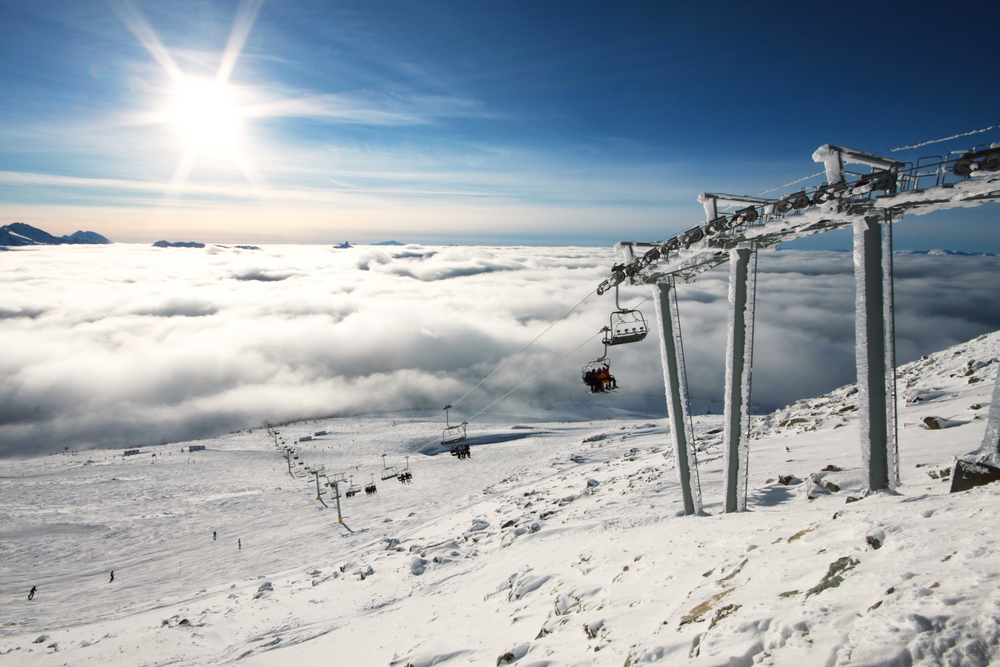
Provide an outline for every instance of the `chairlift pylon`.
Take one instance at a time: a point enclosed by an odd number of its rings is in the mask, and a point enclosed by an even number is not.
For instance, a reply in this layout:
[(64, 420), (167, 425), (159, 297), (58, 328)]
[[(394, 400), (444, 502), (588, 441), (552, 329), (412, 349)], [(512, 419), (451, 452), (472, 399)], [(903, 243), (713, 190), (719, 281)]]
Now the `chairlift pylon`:
[(649, 328), (641, 312), (636, 309), (629, 309), (621, 307), (619, 301), (619, 285), (615, 285), (616, 310), (610, 315), (610, 323), (603, 341), (606, 346), (639, 342), (647, 336)]
[(446, 446), (463, 441), (467, 438), (467, 421), (454, 426), (450, 425), (449, 415), (449, 411), (453, 406), (447, 404), (444, 408), (446, 415), (446, 428), (442, 433), (441, 445)]

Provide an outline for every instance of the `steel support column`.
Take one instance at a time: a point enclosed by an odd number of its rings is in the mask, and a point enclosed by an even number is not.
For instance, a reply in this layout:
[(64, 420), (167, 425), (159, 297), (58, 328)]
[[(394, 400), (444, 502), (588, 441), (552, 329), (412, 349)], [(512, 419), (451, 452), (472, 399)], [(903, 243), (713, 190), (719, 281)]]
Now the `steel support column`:
[(671, 283), (657, 283), (652, 286), (656, 315), (659, 326), (661, 359), (664, 377), (668, 415), (679, 481), (681, 487), (685, 514), (690, 515), (700, 511), (700, 493), (696, 490), (697, 470), (692, 478), (692, 468), (693, 456), (689, 456), (690, 444), (688, 438), (687, 389), (682, 381), (681, 370), (676, 347), (677, 333), (674, 328), (671, 312)]
[(980, 448), (972, 454), (976, 462), (983, 462), (1000, 467), (1000, 370), (996, 375), (984, 436)]
[(752, 249), (740, 249), (730, 250), (730, 272), (728, 333), (726, 376), (724, 435), (725, 507), (726, 513), (746, 510), (746, 457), (749, 413), (750, 367), (748, 359), (752, 358), (752, 313), (747, 313), (748, 299), (748, 281)]
[(868, 478), (868, 489), (872, 491), (890, 488), (889, 462), (892, 455), (888, 450), (886, 383), (887, 374), (885, 345), (882, 234), (880, 218), (872, 216), (854, 222), (854, 253), (856, 284), (856, 355), (860, 421), (860, 439), (864, 467)]

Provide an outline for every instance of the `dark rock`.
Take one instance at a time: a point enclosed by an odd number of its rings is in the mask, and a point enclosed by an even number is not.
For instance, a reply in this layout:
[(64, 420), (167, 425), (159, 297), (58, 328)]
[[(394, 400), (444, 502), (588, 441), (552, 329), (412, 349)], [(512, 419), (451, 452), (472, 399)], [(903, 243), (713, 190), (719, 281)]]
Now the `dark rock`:
[(877, 538), (873, 536), (866, 536), (866, 542), (873, 550), (877, 550), (881, 548), (882, 542)]
[(842, 575), (858, 565), (859, 561), (848, 556), (845, 556), (830, 564), (828, 571), (819, 584), (806, 593), (806, 598), (819, 593), (830, 588), (838, 587), (843, 581)]
[(975, 487), (992, 483), (1000, 480), (1000, 468), (986, 463), (980, 463), (958, 460), (954, 470), (950, 492), (954, 493), (968, 490)]

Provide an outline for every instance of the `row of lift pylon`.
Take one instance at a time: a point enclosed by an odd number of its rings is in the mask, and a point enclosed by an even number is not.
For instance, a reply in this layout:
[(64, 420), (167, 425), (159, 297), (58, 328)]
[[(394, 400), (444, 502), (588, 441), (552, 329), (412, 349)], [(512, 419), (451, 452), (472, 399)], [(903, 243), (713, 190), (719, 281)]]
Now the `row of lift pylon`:
[[(295, 466), (304, 466), (304, 472), (316, 476), (317, 490), (317, 500), (322, 500), (322, 496), (325, 492), (320, 487), (319, 477), (323, 476), (326, 480), (322, 486), (332, 488), (336, 498), (340, 498), (340, 484), (347, 484), (344, 494), (349, 499), (361, 493), (362, 487), (353, 481), (353, 475), (348, 476), (344, 473), (336, 473), (332, 478), (326, 474), (324, 465), (308, 466), (301, 460), (297, 451), (293, 446), (285, 445), (283, 439), (278, 444), (277, 437), (281, 432), (268, 429), (276, 440), (275, 445), (283, 448), (285, 457), (288, 463), (289, 473), (294, 475)], [(398, 470), (396, 466), (391, 466), (386, 463), (386, 455), (382, 454), (383, 468), (380, 473), (380, 478), (383, 482), (394, 478), (404, 484), (412, 483), (412, 472), (409, 465), (409, 456), (405, 456), (406, 464), (403, 470)], [(377, 493), (377, 487), (374, 477), (376, 473), (371, 473), (369, 482), (363, 489), (368, 497)]]
[[(601, 357), (585, 365), (582, 370), (582, 382), (589, 387), (592, 394), (613, 393), (618, 387), (617, 379), (610, 373), (610, 363), (607, 347), (643, 341), (649, 332), (649, 327), (642, 313), (637, 309), (624, 308), (620, 305), (618, 286), (616, 285), (615, 302), (616, 310), (611, 313), (609, 324), (602, 328), (604, 351)], [(444, 407), (446, 418), (446, 428), (442, 431), (441, 445), (450, 447), (450, 453), (460, 459), (471, 459), (469, 444), (462, 444), (467, 438), (467, 421), (454, 425), (450, 425), (449, 412), (454, 406), (449, 404)], [(624, 270), (624, 265), (616, 265), (613, 270)]]

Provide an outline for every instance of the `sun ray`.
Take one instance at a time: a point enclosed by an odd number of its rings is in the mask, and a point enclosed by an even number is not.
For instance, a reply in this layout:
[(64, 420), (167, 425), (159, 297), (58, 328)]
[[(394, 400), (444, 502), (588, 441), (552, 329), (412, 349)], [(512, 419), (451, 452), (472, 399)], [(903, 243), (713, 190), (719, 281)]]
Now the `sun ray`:
[(241, 54), (245, 42), (255, 22), (258, 13), (264, 0), (243, 0), (239, 8), (216, 78), (216, 83), (223, 84), (227, 82), (236, 63)]
[(251, 115), (246, 108), (238, 107), (232, 98), (232, 87), (227, 85), (264, 0), (242, 0), (240, 5), (214, 80), (187, 76), (180, 69), (149, 23), (132, 0), (108, 0), (112, 9), (175, 83), (173, 108), (162, 112), (145, 114), (135, 119), (134, 124), (170, 123), (185, 136), (186, 145), (161, 201), (165, 204), (175, 201), (183, 195), (199, 156), (209, 149), (223, 149), (261, 199), (265, 200), (268, 184), (241, 149), (238, 142), (240, 120)]
[(170, 191), (174, 192), (178, 192), (186, 182), (198, 153), (199, 147), (197, 143), (191, 141), (186, 148), (184, 153), (175, 170), (170, 182)]
[(131, 0), (109, 0), (109, 4), (112, 9), (175, 82), (183, 81), (185, 77), (143, 15)]

